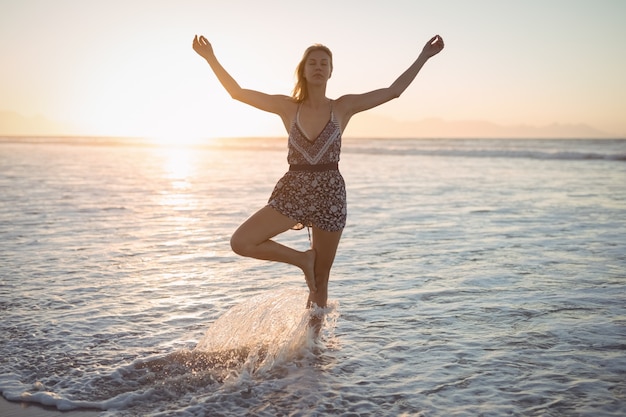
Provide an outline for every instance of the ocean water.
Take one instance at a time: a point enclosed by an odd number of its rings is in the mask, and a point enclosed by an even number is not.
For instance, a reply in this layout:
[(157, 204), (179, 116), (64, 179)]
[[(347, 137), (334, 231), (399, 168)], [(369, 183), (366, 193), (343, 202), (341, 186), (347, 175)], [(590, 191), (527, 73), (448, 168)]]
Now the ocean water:
[[(63, 410), (96, 409), (103, 416), (617, 416), (626, 415), (626, 140), (345, 140), (340, 167), (347, 183), (349, 216), (331, 278), (327, 309), (305, 310), (306, 284), (294, 267), (238, 257), (229, 250), (229, 235), (245, 218), (264, 205), (274, 185), (287, 167), (285, 140), (227, 140), (200, 147), (167, 148), (122, 139), (0, 139), (0, 391), (7, 400), (40, 403)], [(278, 239), (303, 250), (309, 246), (307, 231), (288, 231)], [(316, 338), (307, 326), (311, 315), (325, 317), (321, 334)]]

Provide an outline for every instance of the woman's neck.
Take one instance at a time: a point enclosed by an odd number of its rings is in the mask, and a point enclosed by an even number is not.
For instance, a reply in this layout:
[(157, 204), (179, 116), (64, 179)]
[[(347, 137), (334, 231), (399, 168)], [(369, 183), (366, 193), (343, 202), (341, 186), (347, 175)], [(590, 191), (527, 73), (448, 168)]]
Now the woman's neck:
[(317, 108), (327, 106), (329, 101), (325, 94), (325, 88), (313, 88), (309, 90), (307, 99), (304, 101), (307, 105), (313, 108)]

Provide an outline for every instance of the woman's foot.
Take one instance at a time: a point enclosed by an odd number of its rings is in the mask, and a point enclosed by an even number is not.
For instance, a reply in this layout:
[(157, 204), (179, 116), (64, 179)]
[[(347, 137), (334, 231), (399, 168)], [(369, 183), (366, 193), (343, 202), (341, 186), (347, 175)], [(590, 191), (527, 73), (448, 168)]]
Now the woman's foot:
[(305, 279), (308, 287), (311, 292), (315, 292), (317, 291), (315, 279), (315, 263), (316, 253), (314, 249), (310, 249), (305, 252), (305, 261), (304, 265), (302, 269), (304, 273)]

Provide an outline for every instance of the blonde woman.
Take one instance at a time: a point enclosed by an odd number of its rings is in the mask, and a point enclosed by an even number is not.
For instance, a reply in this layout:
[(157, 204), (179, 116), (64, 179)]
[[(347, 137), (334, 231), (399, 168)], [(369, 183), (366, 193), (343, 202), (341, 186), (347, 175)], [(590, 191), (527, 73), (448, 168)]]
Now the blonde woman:
[[(332, 53), (327, 47), (317, 44), (307, 48), (297, 68), (297, 80), (292, 96), (268, 94), (240, 87), (218, 61), (210, 43), (204, 36), (194, 36), (193, 49), (206, 60), (222, 85), (232, 98), (260, 109), (280, 116), (288, 133), (288, 154), (289, 170), (277, 183), (266, 205), (250, 217), (236, 230), (231, 239), (231, 247), (237, 254), (258, 259), (282, 262), (297, 266), (302, 270), (309, 289), (308, 306), (326, 307), (330, 272), (346, 220), (347, 213), (345, 183), (338, 169), (341, 145), (341, 135), (353, 115), (380, 105), (401, 95), (414, 79), (427, 60), (444, 49), (443, 39), (437, 35), (427, 42), (414, 63), (388, 87), (361, 94), (348, 94), (332, 100), (326, 96), (326, 88), (333, 71)], [(312, 229), (311, 249), (304, 251), (295, 250), (271, 239), (290, 228), (301, 228), (305, 226)]]

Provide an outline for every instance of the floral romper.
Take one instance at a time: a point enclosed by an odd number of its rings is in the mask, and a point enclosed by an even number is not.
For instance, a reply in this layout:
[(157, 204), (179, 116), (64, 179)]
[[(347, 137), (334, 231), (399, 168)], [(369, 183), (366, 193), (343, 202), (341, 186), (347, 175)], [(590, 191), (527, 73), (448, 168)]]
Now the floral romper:
[(341, 145), (341, 132), (340, 127), (335, 119), (331, 104), (330, 119), (318, 137), (313, 140), (309, 139), (299, 125), (299, 107), (289, 133), (288, 144), (288, 162), (291, 168), (277, 183), (268, 201), (268, 205), (281, 213), (298, 222), (294, 229), (313, 226), (326, 231), (340, 231), (345, 227), (347, 215), (345, 182), (338, 169)]

